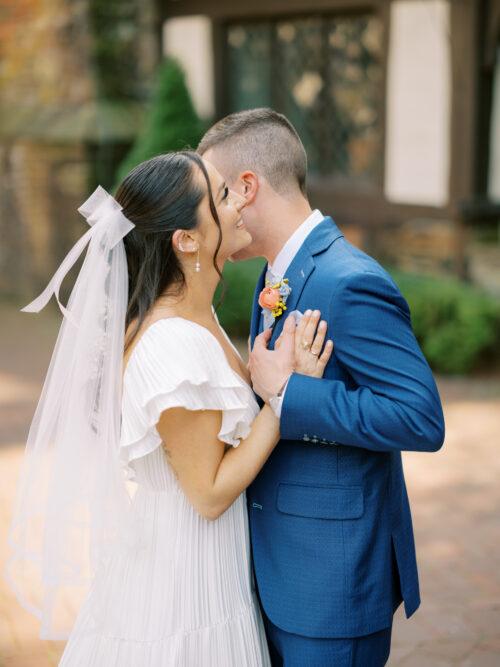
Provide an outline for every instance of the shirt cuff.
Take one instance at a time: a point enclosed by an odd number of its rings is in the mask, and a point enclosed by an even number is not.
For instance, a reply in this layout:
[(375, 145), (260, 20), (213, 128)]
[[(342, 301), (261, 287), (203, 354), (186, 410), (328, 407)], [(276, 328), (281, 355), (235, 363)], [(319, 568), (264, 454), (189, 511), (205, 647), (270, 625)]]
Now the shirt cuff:
[(276, 417), (279, 419), (281, 416), (283, 401), (285, 394), (289, 382), (289, 378), (283, 388), (279, 396), (275, 397), (272, 402), (271, 407)]

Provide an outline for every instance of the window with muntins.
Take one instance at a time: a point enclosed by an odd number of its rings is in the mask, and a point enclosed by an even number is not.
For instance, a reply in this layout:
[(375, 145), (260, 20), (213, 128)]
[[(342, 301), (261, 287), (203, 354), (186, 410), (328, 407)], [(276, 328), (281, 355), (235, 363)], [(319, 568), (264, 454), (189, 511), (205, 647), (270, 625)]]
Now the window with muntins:
[(228, 23), (225, 28), (226, 64), (227, 70), (225, 99), (229, 112), (262, 106), (270, 106), (286, 115), (297, 129), (305, 145), (309, 159), (309, 172), (314, 175), (332, 177), (341, 182), (374, 184), (380, 182), (383, 154), (381, 118), (381, 105), (383, 98), (382, 26), (378, 17), (368, 14), (351, 16), (324, 16)]

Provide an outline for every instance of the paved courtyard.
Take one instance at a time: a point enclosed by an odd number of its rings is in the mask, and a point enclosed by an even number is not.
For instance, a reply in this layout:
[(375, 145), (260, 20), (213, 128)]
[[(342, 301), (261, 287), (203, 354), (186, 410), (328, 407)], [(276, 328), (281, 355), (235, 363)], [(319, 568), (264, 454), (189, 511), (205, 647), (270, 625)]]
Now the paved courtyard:
[[(500, 378), (439, 380), (439, 385), (445, 408), (447, 435), (444, 448), (436, 454), (405, 453), (404, 461), (415, 526), (423, 603), (418, 612), (407, 622), (399, 609), (395, 625), (390, 667), (499, 667), (500, 660)], [(58, 323), (53, 311), (37, 315), (20, 314), (4, 306), (0, 310), (0, 466), (2, 481), (0, 488), (0, 563), (3, 569), (6, 552), (6, 537), (11, 505), (28, 426), (38, 397), (41, 381), (47, 366)], [(56, 642), (43, 642), (37, 638), (38, 625), (18, 604), (0, 577), (0, 667), (49, 667), (57, 664), (62, 645)]]

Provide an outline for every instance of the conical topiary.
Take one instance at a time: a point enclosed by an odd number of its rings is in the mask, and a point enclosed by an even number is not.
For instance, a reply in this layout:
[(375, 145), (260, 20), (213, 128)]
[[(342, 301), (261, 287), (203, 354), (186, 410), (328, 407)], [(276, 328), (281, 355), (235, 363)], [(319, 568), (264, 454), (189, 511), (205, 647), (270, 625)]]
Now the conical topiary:
[(158, 71), (156, 85), (150, 107), (147, 113), (141, 130), (135, 142), (119, 168), (117, 174), (118, 184), (129, 171), (141, 162), (159, 154), (188, 147), (196, 147), (203, 133), (202, 124), (194, 108), (185, 80), (184, 72), (178, 62), (172, 58), (167, 58), (160, 66)]

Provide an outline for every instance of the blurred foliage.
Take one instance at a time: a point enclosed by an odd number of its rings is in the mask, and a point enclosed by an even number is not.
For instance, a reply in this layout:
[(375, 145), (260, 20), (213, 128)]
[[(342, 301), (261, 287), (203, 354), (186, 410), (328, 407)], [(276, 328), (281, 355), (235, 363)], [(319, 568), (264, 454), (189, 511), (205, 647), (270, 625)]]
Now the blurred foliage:
[(91, 49), (91, 57), (97, 90), (98, 98), (127, 101), (138, 98), (139, 77), (137, 75), (138, 65), (137, 54), (138, 0), (90, 0), (88, 7), (89, 25), (92, 36)]
[(203, 133), (204, 128), (196, 113), (186, 84), (184, 72), (175, 59), (167, 58), (159, 67), (151, 105), (146, 115), (143, 127), (130, 151), (119, 168), (117, 176), (117, 184), (121, 181), (130, 170), (140, 163), (158, 154), (190, 147), (196, 147)]
[[(439, 278), (410, 274), (391, 269), (391, 273), (410, 306), (414, 332), (431, 367), (437, 372), (445, 374), (463, 374), (482, 367), (487, 363), (498, 361), (500, 346), (500, 302), (468, 284), (452, 278)], [(218, 311), (220, 322), (231, 336), (247, 337), (249, 332), (253, 292), (264, 262), (259, 259), (226, 265), (224, 272), (227, 289), (223, 303)]]
[(224, 287), (220, 287), (216, 295), (215, 302), (217, 304), (222, 295), (223, 302), (217, 310), (218, 317), (223, 328), (232, 336), (246, 338), (249, 334), (254, 290), (265, 262), (262, 258), (258, 258), (242, 262), (226, 263), (223, 274), (225, 283)]
[(393, 276), (410, 306), (414, 332), (431, 367), (438, 372), (454, 374), (467, 373), (488, 363), (497, 361), (500, 348), (500, 302), (494, 298), (468, 284), (452, 278), (437, 278), (407, 274), (397, 271), (391, 271)]

